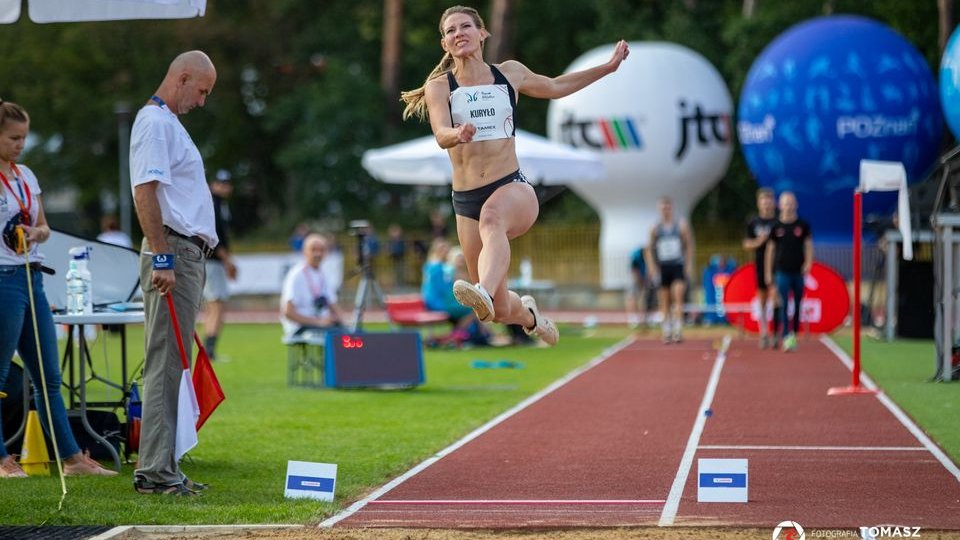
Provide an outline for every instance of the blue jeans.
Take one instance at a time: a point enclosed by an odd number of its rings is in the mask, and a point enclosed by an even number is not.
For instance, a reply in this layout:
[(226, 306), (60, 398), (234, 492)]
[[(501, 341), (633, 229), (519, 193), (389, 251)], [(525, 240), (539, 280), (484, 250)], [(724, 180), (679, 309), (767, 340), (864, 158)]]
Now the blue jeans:
[[(69, 423), (61, 391), (61, 376), (56, 333), (51, 311), (43, 289), (42, 274), (34, 269), (31, 273), (42, 361), (38, 356), (30, 307), (26, 269), (23, 265), (0, 265), (0, 387), (6, 381), (14, 351), (17, 351), (37, 390), (40, 386), (40, 361), (42, 365), (58, 451), (63, 459), (80, 452)], [(36, 408), (46, 433), (50, 438), (50, 428), (48, 424), (45, 402), (40, 391), (34, 391)], [(8, 455), (6, 448), (0, 443), (0, 459)], [(5, 438), (0, 432), (0, 442)]]
[(790, 293), (792, 293), (794, 310), (793, 311), (794, 315), (792, 323), (794, 334), (799, 334), (801, 313), (801, 305), (804, 289), (804, 277), (802, 273), (775, 272), (775, 282), (779, 296), (781, 301), (778, 309), (781, 315), (780, 319), (782, 327), (782, 336), (786, 336), (789, 333), (788, 328), (788, 317), (787, 303)]

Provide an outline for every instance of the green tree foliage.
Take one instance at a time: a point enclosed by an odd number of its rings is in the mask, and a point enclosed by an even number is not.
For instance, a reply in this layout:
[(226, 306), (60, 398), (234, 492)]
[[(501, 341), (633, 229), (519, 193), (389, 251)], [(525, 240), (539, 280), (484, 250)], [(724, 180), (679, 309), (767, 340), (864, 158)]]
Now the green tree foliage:
[[(427, 124), (412, 120), (399, 124), (387, 117), (387, 99), (379, 88), (383, 0), (210, 0), (205, 18), (179, 21), (142, 21), (37, 25), (25, 20), (0, 28), (0, 68), (6, 75), (0, 87), (0, 97), (22, 103), (32, 115), (33, 146), (23, 159), (36, 170), (50, 200), (73, 191), (76, 205), (69, 212), (52, 216), (55, 225), (93, 235), (99, 215), (115, 205), (118, 188), (118, 152), (117, 103), (128, 103), (135, 113), (158, 85), (170, 60), (181, 51), (198, 48), (208, 52), (218, 67), (218, 83), (206, 107), (182, 118), (204, 155), (209, 170), (230, 169), (237, 185), (233, 207), (240, 236), (282, 240), (296, 223), (306, 220), (337, 229), (350, 219), (368, 218), (381, 228), (396, 221), (413, 230), (424, 227), (429, 209), (448, 204), (449, 190), (384, 185), (370, 178), (359, 164), (363, 151), (431, 133)], [(558, 75), (583, 52), (618, 39), (674, 41), (701, 53), (723, 73), (735, 102), (752, 61), (773, 38), (797, 22), (831, 12), (863, 14), (890, 25), (918, 47), (935, 71), (939, 63), (936, 0), (905, 2), (897, 0), (758, 0), (753, 18), (742, 17), (742, 0), (514, 0), (516, 58), (538, 73)], [(407, 89), (419, 86), (441, 56), (438, 17), (451, 2), (419, 0), (405, 2), (401, 87)], [(695, 220), (718, 224), (738, 220), (752, 209), (755, 184), (737, 150), (727, 175), (695, 211)], [(593, 221), (596, 213), (571, 193), (552, 194), (540, 218), (547, 221)], [(522, 128), (544, 134), (548, 102), (524, 98), (519, 117)], [(489, 1), (471, 4), (487, 17)]]

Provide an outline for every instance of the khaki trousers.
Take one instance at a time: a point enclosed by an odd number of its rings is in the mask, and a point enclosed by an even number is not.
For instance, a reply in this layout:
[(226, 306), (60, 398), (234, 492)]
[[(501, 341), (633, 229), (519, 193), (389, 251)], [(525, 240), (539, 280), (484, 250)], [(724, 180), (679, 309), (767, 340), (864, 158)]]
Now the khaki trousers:
[[(145, 361), (143, 379), (142, 419), (139, 452), (139, 468), (135, 471), (136, 475), (156, 484), (171, 485), (182, 483), (185, 478), (175, 458), (175, 442), (179, 388), (183, 370), (181, 359), (166, 299), (152, 286), (152, 251), (145, 238), (141, 246), (140, 265), (140, 281), (144, 297), (145, 323)], [(193, 334), (200, 305), (205, 278), (205, 261), (200, 249), (188, 240), (168, 233), (166, 239), (175, 256), (175, 284), (173, 294), (175, 310), (187, 356), (188, 364), (193, 362)]]

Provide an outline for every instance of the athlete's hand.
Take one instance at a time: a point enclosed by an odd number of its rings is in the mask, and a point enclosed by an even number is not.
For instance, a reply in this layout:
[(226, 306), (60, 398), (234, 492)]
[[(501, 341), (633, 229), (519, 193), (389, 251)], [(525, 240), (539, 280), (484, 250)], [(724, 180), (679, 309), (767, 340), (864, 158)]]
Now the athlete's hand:
[(629, 46), (625, 40), (620, 40), (616, 45), (612, 56), (607, 65), (611, 68), (611, 72), (616, 71), (622, 61), (626, 59), (629, 54)]
[(476, 132), (476, 127), (470, 123), (466, 123), (459, 126), (458, 131), (458, 143), (467, 143), (471, 142)]

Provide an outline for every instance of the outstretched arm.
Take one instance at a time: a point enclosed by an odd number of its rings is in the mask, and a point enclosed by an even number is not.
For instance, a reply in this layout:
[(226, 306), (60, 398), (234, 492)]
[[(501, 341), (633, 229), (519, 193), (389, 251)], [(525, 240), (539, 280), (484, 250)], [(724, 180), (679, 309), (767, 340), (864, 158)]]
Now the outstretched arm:
[(512, 76), (513, 81), (517, 81), (514, 85), (520, 93), (536, 98), (553, 99), (561, 98), (571, 94), (583, 88), (605, 76), (616, 71), (621, 63), (629, 54), (628, 44), (623, 40), (619, 40), (609, 61), (598, 66), (579, 71), (568, 73), (552, 78), (532, 72), (529, 68), (517, 61), (506, 61), (500, 67), (505, 73), (509, 72)]

